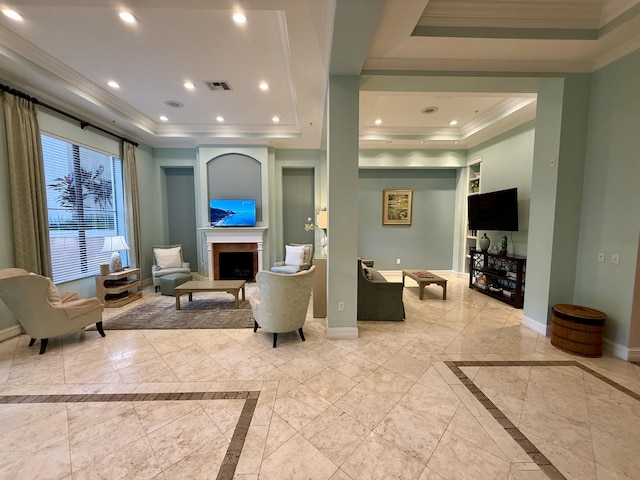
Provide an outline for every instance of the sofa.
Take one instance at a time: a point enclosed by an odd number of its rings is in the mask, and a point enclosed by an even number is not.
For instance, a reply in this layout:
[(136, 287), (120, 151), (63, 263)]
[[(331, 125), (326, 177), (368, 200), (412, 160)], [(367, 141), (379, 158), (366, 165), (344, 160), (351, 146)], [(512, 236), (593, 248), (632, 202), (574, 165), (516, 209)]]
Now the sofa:
[[(357, 320), (377, 320), (400, 321), (405, 320), (405, 314), (403, 301), (402, 297), (403, 293), (403, 287), (402, 282), (389, 282), (376, 270), (372, 266), (367, 265), (358, 258), (358, 283), (357, 306)], [(373, 262), (367, 262), (371, 265)]]

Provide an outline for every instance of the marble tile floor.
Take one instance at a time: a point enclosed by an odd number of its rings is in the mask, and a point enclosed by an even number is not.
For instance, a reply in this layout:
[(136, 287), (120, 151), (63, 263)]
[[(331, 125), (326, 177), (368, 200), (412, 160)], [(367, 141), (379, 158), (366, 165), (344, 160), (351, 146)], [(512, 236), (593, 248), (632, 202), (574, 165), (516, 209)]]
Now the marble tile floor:
[[(442, 302), (440, 287), (427, 287), (420, 302), (417, 287), (405, 288), (406, 322), (359, 322), (358, 340), (327, 340), (325, 321), (308, 315), (304, 343), (293, 333), (279, 336), (278, 348), (271, 348), (271, 335), (250, 329), (226, 330), (163, 330), (108, 331), (104, 339), (92, 330), (51, 340), (45, 355), (38, 356), (38, 344), (29, 349), (27, 335), (0, 342), (0, 479), (293, 479), (539, 480), (548, 479), (594, 480), (628, 480), (640, 478), (640, 366), (608, 356), (596, 359), (578, 357), (556, 350), (547, 339), (520, 325), (522, 312), (469, 289), (466, 279), (444, 273), (449, 280), (447, 300)], [(154, 300), (156, 294), (147, 289), (141, 302)], [(121, 313), (123, 309), (105, 310), (105, 318)]]

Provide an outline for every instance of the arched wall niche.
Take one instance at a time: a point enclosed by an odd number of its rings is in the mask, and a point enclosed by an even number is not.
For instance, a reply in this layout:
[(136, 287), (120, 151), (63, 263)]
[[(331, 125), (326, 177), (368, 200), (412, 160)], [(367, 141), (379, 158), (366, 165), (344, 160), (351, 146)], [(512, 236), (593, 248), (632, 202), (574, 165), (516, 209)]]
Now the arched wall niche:
[(215, 199), (254, 199), (256, 203), (256, 215), (258, 223), (263, 221), (262, 189), (262, 164), (252, 156), (236, 153), (230, 153), (214, 157), (206, 162), (208, 200)]

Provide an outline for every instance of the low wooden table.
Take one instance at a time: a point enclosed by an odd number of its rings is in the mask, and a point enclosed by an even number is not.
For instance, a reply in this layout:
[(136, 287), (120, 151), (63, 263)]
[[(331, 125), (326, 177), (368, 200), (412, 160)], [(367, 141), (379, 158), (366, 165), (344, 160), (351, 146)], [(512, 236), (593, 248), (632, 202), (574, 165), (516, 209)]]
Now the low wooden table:
[(209, 292), (224, 291), (235, 296), (235, 308), (238, 309), (239, 305), (239, 298), (238, 300), (239, 291), (242, 290), (242, 300), (245, 301), (245, 280), (215, 280), (213, 281), (208, 280), (204, 281), (189, 281), (176, 287), (175, 288), (176, 310), (180, 310), (180, 295), (189, 294), (189, 301), (192, 301), (192, 292)]
[(435, 284), (441, 286), (443, 290), (443, 300), (446, 300), (447, 280), (432, 273), (425, 270), (402, 270), (402, 283), (404, 288), (405, 280), (405, 275), (417, 282), (419, 287), (419, 299), (423, 300), (424, 289), (426, 285)]

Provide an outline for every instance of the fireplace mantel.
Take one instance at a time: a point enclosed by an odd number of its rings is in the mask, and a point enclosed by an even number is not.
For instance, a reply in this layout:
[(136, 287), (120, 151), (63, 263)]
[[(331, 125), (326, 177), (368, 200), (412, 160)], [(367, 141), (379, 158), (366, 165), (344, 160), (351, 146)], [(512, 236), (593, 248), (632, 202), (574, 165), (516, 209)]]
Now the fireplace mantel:
[(256, 243), (258, 251), (258, 271), (262, 271), (264, 237), (268, 227), (257, 226), (255, 227), (210, 227), (208, 226), (199, 228), (205, 235), (206, 239), (209, 273), (209, 278), (213, 281), (214, 264), (213, 243)]

